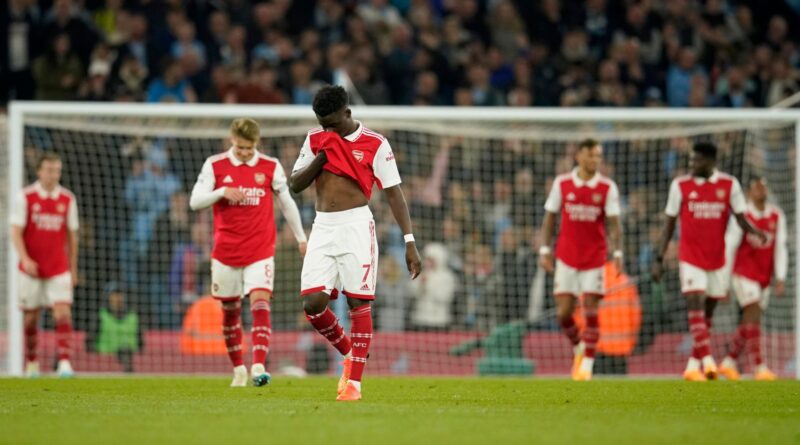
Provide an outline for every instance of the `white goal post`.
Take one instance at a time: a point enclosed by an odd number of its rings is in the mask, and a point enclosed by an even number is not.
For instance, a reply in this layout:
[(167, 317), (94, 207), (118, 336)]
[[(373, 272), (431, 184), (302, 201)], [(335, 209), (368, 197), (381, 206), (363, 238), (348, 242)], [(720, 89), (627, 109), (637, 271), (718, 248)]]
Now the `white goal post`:
[[(800, 251), (800, 192), (800, 164), (796, 157), (800, 142), (800, 110), (645, 109), (567, 108), (551, 109), (420, 107), (371, 107), (352, 107), (354, 117), (380, 131), (387, 132), (396, 152), (403, 152), (405, 139), (392, 136), (392, 131), (407, 132), (416, 126), (425, 134), (407, 139), (424, 145), (427, 137), (506, 138), (515, 140), (556, 141), (562, 145), (583, 137), (594, 137), (600, 140), (631, 141), (728, 132), (742, 130), (748, 133), (741, 138), (770, 138), (759, 133), (761, 129), (781, 126), (784, 135), (792, 135), (794, 139), (781, 142), (787, 152), (784, 175), (793, 182), (793, 208), (788, 208), (792, 258), (787, 299), (793, 299), (791, 322), (794, 365), (781, 374), (800, 378), (800, 270), (797, 266), (797, 255)], [(5, 322), (0, 318), (0, 352), (5, 344), (5, 357), (0, 358), (0, 375), (21, 376), (23, 371), (23, 340), (22, 315), (17, 306), (17, 256), (8, 233), (8, 220), (13, 200), (31, 175), (26, 170), (26, 125), (69, 130), (74, 127), (83, 132), (101, 131), (111, 133), (116, 129), (142, 135), (163, 130), (186, 137), (191, 133), (207, 133), (205, 137), (221, 139), (225, 121), (239, 117), (251, 117), (262, 123), (262, 137), (301, 137), (313, 124), (313, 112), (309, 106), (258, 106), (34, 102), (11, 102), (6, 121), (8, 140), (0, 159), (7, 159), (6, 180), (4, 220), (0, 224), (6, 238), (5, 270), (0, 273), (0, 283), (4, 282), (6, 291)], [(534, 159), (553, 163), (555, 158), (546, 153), (548, 146), (542, 143)], [(440, 373), (449, 373), (459, 368), (449, 362)], [(757, 141), (742, 142), (742, 154)], [(749, 171), (748, 159), (741, 159), (744, 171)], [(536, 205), (540, 207), (545, 203), (538, 194)], [(190, 121), (199, 122), (197, 127), (184, 125)], [(493, 324), (478, 330), (486, 334)], [(663, 209), (664, 202), (658, 202), (653, 208)], [(438, 368), (431, 367), (431, 374), (440, 374)], [(435, 359), (428, 357), (423, 359), (435, 365)], [(633, 149), (622, 143), (620, 150)], [(108, 125), (107, 130), (90, 127)], [(202, 125), (204, 121), (213, 122), (207, 128)], [(465, 150), (481, 150), (466, 145)], [(784, 204), (785, 208), (791, 197), (787, 195)]]

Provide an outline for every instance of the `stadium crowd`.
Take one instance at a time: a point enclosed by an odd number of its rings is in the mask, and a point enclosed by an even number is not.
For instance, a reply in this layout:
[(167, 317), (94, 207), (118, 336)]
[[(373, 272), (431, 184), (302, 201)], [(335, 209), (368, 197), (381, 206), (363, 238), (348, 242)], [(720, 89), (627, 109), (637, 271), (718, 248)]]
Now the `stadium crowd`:
[(774, 105), (800, 88), (800, 52), (798, 28), (789, 25), (800, 22), (800, 6), (797, 1), (707, 0), (320, 0), (8, 0), (7, 63), (2, 71), (5, 99), (290, 104), (309, 104), (317, 87), (328, 82), (346, 86), (356, 103), (379, 104), (522, 106), (584, 106), (761, 107)]

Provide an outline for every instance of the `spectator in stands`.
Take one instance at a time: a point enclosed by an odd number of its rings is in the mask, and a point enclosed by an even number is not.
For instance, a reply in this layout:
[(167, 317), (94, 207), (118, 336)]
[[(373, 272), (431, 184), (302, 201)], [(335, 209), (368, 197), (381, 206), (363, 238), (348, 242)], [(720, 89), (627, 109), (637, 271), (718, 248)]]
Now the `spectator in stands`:
[(697, 75), (704, 76), (704, 70), (697, 66), (697, 58), (694, 50), (688, 47), (680, 48), (676, 63), (671, 65), (667, 74), (667, 103), (672, 107), (685, 107), (689, 105), (689, 100), (691, 93), (693, 79)]
[(434, 330), (446, 330), (452, 325), (453, 319), (452, 307), (456, 291), (456, 276), (448, 267), (448, 256), (447, 249), (443, 244), (436, 242), (429, 242), (423, 250), (423, 258), (425, 265), (422, 272), (417, 280), (411, 281), (410, 286), (411, 294), (415, 300), (411, 318), (412, 326), (416, 329), (429, 331)]
[(185, 77), (184, 71), (180, 62), (176, 60), (168, 60), (162, 73), (162, 77), (157, 78), (150, 82), (147, 91), (147, 96), (146, 101), (151, 103), (164, 102), (197, 102), (197, 97), (195, 91)]
[(173, 248), (168, 263), (164, 270), (168, 270), (168, 292), (165, 296), (165, 300), (177, 308), (177, 313), (182, 314), (189, 306), (200, 298), (205, 291), (204, 281), (211, 262), (210, 249), (211, 243), (208, 239), (211, 237), (209, 223), (200, 217), (189, 227), (190, 236), (184, 236), (177, 242), (172, 244)]
[(396, 259), (388, 255), (382, 258), (380, 266), (376, 292), (382, 296), (376, 302), (376, 318), (378, 329), (382, 331), (403, 331), (407, 329), (406, 322), (408, 317), (409, 301), (411, 297), (404, 271)]
[(247, 82), (240, 85), (235, 92), (236, 98), (236, 102), (246, 104), (282, 104), (286, 103), (286, 99), (283, 93), (277, 86), (277, 76), (274, 70), (269, 66), (265, 64), (261, 64), (253, 69)]
[(33, 75), (36, 82), (36, 88), (35, 99), (40, 100), (72, 100), (76, 98), (79, 86), (84, 78), (83, 65), (79, 57), (72, 50), (70, 38), (67, 33), (60, 33), (52, 41), (51, 48), (33, 62)]
[(46, 38), (50, 38), (64, 34), (68, 36), (71, 46), (74, 50), (83, 66), (88, 66), (90, 53), (98, 40), (98, 36), (92, 28), (87, 20), (87, 15), (80, 4), (76, 4), (71, 0), (54, 0), (52, 9), (49, 13), (46, 19), (42, 35)]
[(34, 98), (35, 88), (32, 66), (34, 59), (39, 52), (42, 37), (38, 19), (38, 11), (26, 0), (11, 0), (9, 5), (8, 39), (7, 43), (8, 53), (8, 73), (0, 72), (0, 83), (8, 86), (5, 95), (0, 90), (0, 98), (5, 97), (12, 100), (30, 100)]

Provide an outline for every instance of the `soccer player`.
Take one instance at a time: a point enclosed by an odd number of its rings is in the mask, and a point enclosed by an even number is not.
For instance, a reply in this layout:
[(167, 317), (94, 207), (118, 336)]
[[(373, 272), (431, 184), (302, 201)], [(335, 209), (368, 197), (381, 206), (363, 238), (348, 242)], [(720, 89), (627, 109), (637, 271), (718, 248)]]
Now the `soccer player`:
[(688, 381), (703, 381), (717, 378), (718, 370), (710, 351), (709, 323), (717, 300), (725, 297), (727, 286), (725, 271), (725, 235), (727, 223), (732, 210), (738, 224), (743, 230), (762, 240), (765, 234), (750, 224), (744, 215), (746, 204), (740, 184), (736, 178), (716, 170), (717, 146), (708, 142), (698, 142), (693, 147), (691, 162), (691, 174), (678, 177), (672, 181), (665, 211), (667, 218), (657, 250), (652, 269), (653, 278), (657, 283), (662, 278), (664, 256), (675, 230), (676, 222), (680, 217), (679, 266), (681, 291), (687, 300), (689, 328), (693, 338), (693, 349), (683, 376)]
[[(374, 299), (378, 264), (378, 248), (373, 217), (368, 205), (374, 183), (382, 189), (397, 222), (404, 233), (407, 267), (413, 280), (421, 271), (421, 261), (412, 232), (412, 225), (405, 199), (400, 185), (401, 181), (392, 150), (386, 138), (352, 119), (346, 91), (340, 86), (325, 86), (317, 93), (312, 104), (321, 128), (309, 131), (291, 175), (290, 184), (294, 192), (300, 192), (316, 181), (316, 217), (310, 237), (301, 277), (301, 294), (307, 319), (344, 357), (343, 373), (339, 382), (337, 401), (355, 401), (361, 399), (361, 381), (373, 332), (370, 301)], [(339, 286), (347, 299), (352, 323), (351, 336), (347, 336), (328, 305), (329, 299), (337, 297)]]
[(249, 295), (252, 318), (252, 359), (251, 376), (255, 386), (267, 385), (271, 378), (265, 369), (271, 331), (270, 312), (274, 275), (274, 259), (276, 236), (273, 195), (298, 243), (299, 252), (305, 255), (306, 239), (298, 209), (288, 190), (286, 176), (278, 160), (259, 152), (260, 128), (253, 119), (235, 119), (230, 126), (230, 149), (223, 153), (209, 157), (205, 162), (192, 191), (189, 204), (194, 211), (213, 206), (214, 222), (214, 241), (211, 270), (212, 282), (212, 296), (223, 303), (223, 332), (234, 375), (231, 387), (247, 386), (248, 373), (243, 363), (242, 350), (241, 297)]
[[(597, 343), (599, 339), (598, 305), (605, 293), (603, 276), (609, 243), (613, 252), (613, 258), (619, 271), (623, 270), (622, 252), (620, 248), (621, 236), (619, 193), (615, 182), (597, 172), (602, 160), (603, 148), (597, 140), (587, 139), (579, 144), (576, 158), (578, 166), (569, 173), (558, 176), (555, 180), (545, 205), (546, 212), (542, 228), (543, 242), (540, 252), (540, 264), (549, 274), (555, 270), (554, 291), (558, 319), (564, 333), (572, 344), (574, 356), (571, 377), (575, 380), (591, 380)], [(585, 328), (581, 338), (573, 318), (576, 302), (581, 296), (585, 320)], [(557, 213), (561, 215), (561, 225), (556, 247), (554, 267), (551, 246)], [(606, 222), (610, 227), (610, 234), (606, 236)]]
[(24, 189), (16, 199), (10, 221), (12, 241), (19, 256), (19, 284), (20, 306), (24, 313), (24, 330), (26, 362), (25, 372), (28, 377), (38, 377), (40, 370), (37, 358), (37, 332), (41, 308), (50, 307), (55, 324), (58, 360), (57, 374), (61, 377), (71, 377), (74, 373), (70, 362), (72, 326), (71, 306), (73, 301), (73, 289), (77, 281), (78, 235), (79, 224), (77, 204), (74, 194), (59, 184), (62, 170), (62, 161), (56, 153), (44, 153), (37, 163), (37, 181)]
[(739, 355), (746, 347), (755, 365), (755, 380), (774, 380), (778, 377), (765, 365), (761, 352), (760, 339), (761, 315), (769, 300), (770, 294), (769, 286), (774, 277), (776, 281), (774, 287), (776, 296), (781, 297), (785, 290), (785, 281), (788, 269), (787, 230), (785, 216), (781, 209), (767, 202), (768, 190), (766, 180), (757, 176), (749, 182), (748, 191), (749, 200), (745, 215), (749, 222), (766, 233), (766, 243), (751, 235), (745, 236), (740, 228), (735, 223), (729, 223), (725, 240), (727, 252), (728, 267), (732, 267), (732, 290), (742, 308), (742, 317), (738, 328), (730, 345), (729, 352), (720, 365), (719, 372), (729, 380), (738, 380), (740, 376), (736, 362)]

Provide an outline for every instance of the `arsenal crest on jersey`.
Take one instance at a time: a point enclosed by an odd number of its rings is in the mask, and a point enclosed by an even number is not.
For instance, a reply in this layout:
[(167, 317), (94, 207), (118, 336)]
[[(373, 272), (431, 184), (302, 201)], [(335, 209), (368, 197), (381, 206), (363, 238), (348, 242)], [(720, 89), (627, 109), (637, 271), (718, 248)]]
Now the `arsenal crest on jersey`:
[(41, 205), (38, 203), (34, 203), (32, 206), (32, 210), (33, 212), (37, 212), (41, 211)]
[(358, 150), (352, 150), (352, 153), (355, 159), (359, 162), (360, 162), (363, 160), (364, 154), (362, 151)]
[(720, 188), (719, 187), (716, 191), (716, 195), (718, 199), (724, 199), (726, 193), (724, 189)]
[(264, 173), (255, 173), (254, 178), (255, 182), (259, 185), (263, 185), (266, 179), (266, 177)]
[(65, 213), (66, 209), (66, 207), (63, 203), (59, 203), (56, 208), (58, 213)]
[(602, 195), (599, 193), (594, 193), (593, 195), (592, 193), (592, 198), (593, 202), (597, 204), (601, 202), (602, 198)]
[(775, 221), (770, 221), (769, 224), (769, 229), (770, 231), (774, 231), (776, 229), (776, 225)]

